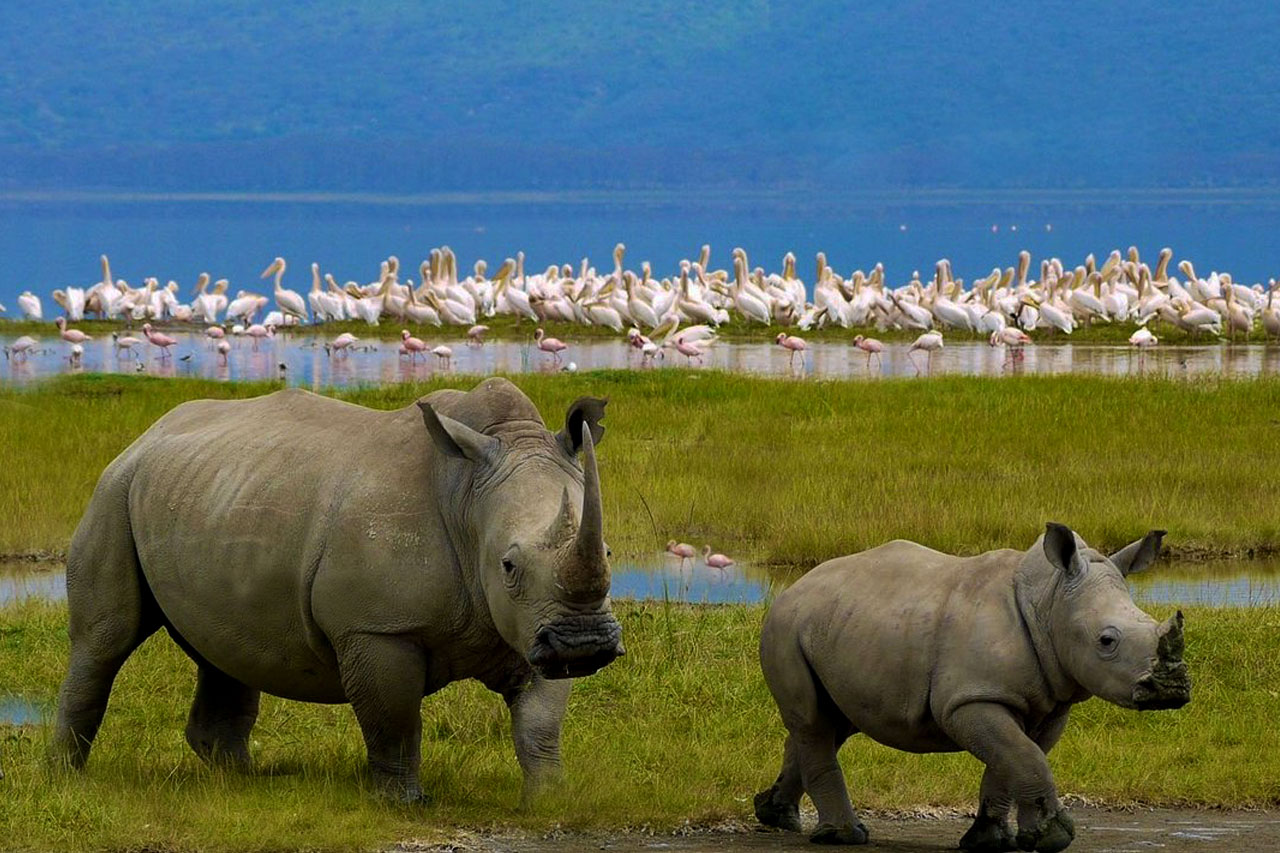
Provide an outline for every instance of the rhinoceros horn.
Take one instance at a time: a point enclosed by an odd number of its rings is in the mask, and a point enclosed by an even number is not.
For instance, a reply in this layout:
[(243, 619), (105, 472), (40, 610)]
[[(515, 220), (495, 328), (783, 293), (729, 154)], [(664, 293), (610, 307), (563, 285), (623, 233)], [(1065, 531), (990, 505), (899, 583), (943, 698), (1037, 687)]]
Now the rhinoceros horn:
[(602, 504), (597, 464), (590, 424), (584, 422), (581, 426), (581, 445), (583, 452), (583, 502), (580, 521), (571, 553), (560, 571), (560, 585), (571, 599), (581, 601), (594, 601), (604, 598), (608, 593), (610, 577), (605, 557)]
[(1159, 661), (1173, 664), (1181, 661), (1184, 652), (1183, 615), (1179, 609), (1175, 615), (1162, 623), (1158, 630), (1157, 654)]

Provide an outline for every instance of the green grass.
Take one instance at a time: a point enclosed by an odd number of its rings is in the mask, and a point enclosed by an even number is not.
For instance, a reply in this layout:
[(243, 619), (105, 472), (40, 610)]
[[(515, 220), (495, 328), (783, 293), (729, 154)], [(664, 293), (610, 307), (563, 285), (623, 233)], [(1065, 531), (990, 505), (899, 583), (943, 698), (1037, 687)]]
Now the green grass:
[[(1154, 527), (1168, 528), (1167, 547), (1181, 557), (1264, 554), (1280, 549), (1280, 379), (1184, 381), (1085, 377), (944, 378), (866, 383), (782, 381), (710, 372), (624, 372), (514, 376), (556, 430), (570, 401), (585, 393), (612, 398), (601, 456), (607, 535), (616, 554), (633, 555), (659, 550), (668, 537), (706, 543), (759, 563), (805, 566), (902, 536), (953, 553), (1029, 544), (1049, 519), (1065, 521), (1098, 547), (1118, 547)], [(64, 550), (103, 467), (166, 410), (189, 398), (258, 395), (276, 386), (127, 376), (60, 377), (27, 389), (0, 388), (0, 553)], [(450, 376), (425, 384), (342, 390), (336, 396), (374, 407), (398, 407), (440, 386), (471, 387), (475, 377)]]
[[(424, 702), (423, 782), (432, 800), (426, 807), (399, 808), (378, 802), (368, 790), (362, 742), (350, 708), (265, 699), (253, 743), (259, 772), (247, 777), (205, 768), (186, 747), (182, 733), (194, 683), (194, 667), (166, 636), (152, 637), (124, 667), (85, 775), (55, 773), (43, 763), (46, 727), (0, 728), (0, 757), (5, 773), (0, 835), (6, 848), (172, 850), (365, 849), (402, 838), (436, 838), (456, 828), (514, 827), (533, 831), (648, 826), (659, 829), (726, 818), (750, 819), (750, 796), (773, 781), (784, 733), (755, 661), (762, 606), (680, 607), (622, 602), (617, 605), (629, 651), (627, 657), (576, 684), (565, 726), (566, 784), (526, 814), (515, 811), (521, 781), (509, 739), (509, 722), (502, 701), (473, 683), (455, 684)], [(1187, 659), (1195, 681), (1193, 702), (1181, 711), (1142, 714), (1091, 701), (1079, 707), (1051, 760), (1061, 791), (1109, 802), (1274, 807), (1280, 800), (1280, 778), (1275, 771), (1275, 711), (1280, 680), (1280, 610), (1192, 609), (1187, 612)], [(913, 756), (854, 737), (841, 753), (852, 796), (860, 808), (889, 809), (926, 805), (972, 807), (981, 766), (968, 755)], [(0, 665), (5, 689), (51, 706), (66, 663), (65, 608), (44, 603), (0, 610)]]
[[(721, 339), (733, 342), (771, 342), (779, 332), (798, 334), (810, 341), (852, 341), (857, 333), (889, 342), (914, 341), (921, 333), (917, 330), (879, 330), (872, 326), (846, 329), (831, 327), (802, 331), (777, 325), (764, 326), (735, 319), (717, 329)], [(296, 327), (284, 330), (279, 334), (318, 333), (330, 337), (348, 331), (360, 338), (398, 340), (404, 327), (433, 339), (464, 340), (468, 326), (428, 326), (386, 319), (378, 326), (372, 327), (361, 321), (346, 321)], [(491, 327), (486, 338), (505, 340), (533, 340), (535, 329), (540, 326), (551, 336), (569, 341), (588, 339), (620, 339), (623, 335), (605, 327), (555, 322), (540, 323), (503, 316), (480, 320)], [(1038, 344), (1073, 343), (1103, 343), (1127, 345), (1128, 337), (1139, 327), (1133, 323), (1099, 324), (1079, 327), (1070, 335), (1034, 329), (1030, 335)], [(1150, 327), (1164, 345), (1201, 345), (1225, 343), (1227, 339), (1205, 334), (1193, 334), (1161, 322), (1153, 322)], [(57, 331), (51, 322), (0, 319), (0, 334), (56, 337)], [(125, 328), (123, 322), (87, 320), (73, 325), (87, 333), (103, 336)], [(988, 335), (947, 329), (943, 334), (947, 341), (985, 341)], [(1259, 328), (1247, 336), (1237, 335), (1236, 342), (1267, 342), (1265, 332)], [(166, 328), (199, 332), (203, 326), (172, 325)]]

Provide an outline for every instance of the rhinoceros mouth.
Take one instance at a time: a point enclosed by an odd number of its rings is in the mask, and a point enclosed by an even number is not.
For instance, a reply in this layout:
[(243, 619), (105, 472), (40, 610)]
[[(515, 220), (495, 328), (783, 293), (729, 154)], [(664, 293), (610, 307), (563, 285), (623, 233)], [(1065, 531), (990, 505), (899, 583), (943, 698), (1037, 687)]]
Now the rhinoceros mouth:
[(1168, 710), (1180, 708), (1189, 703), (1191, 696), (1191, 683), (1184, 663), (1180, 662), (1173, 665), (1159, 665), (1150, 673), (1139, 679), (1133, 691), (1132, 697), (1135, 708), (1139, 710)]
[(528, 654), (528, 660), (543, 677), (551, 679), (583, 677), (594, 673), (625, 653), (621, 640), (621, 627), (611, 613), (572, 617), (545, 625), (538, 630)]

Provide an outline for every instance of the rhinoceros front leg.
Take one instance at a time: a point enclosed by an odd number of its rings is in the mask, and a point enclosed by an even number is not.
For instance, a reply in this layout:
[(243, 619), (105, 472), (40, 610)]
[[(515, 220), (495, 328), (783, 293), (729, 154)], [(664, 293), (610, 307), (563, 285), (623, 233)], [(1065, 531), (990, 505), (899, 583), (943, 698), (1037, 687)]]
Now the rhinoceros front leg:
[(425, 691), (427, 660), (426, 652), (411, 640), (389, 635), (357, 635), (346, 639), (337, 646), (340, 674), (345, 694), (355, 713), (366, 744), (371, 772), (376, 786), (383, 795), (406, 803), (422, 799), (419, 777), (421, 730), (421, 703)]
[(1006, 707), (992, 703), (974, 703), (958, 708), (944, 723), (944, 728), (954, 741), (982, 761), (987, 768), (983, 786), (984, 796), (992, 796), (992, 811), (998, 813), (1001, 799), (1006, 798), (1017, 805), (1018, 831), (1015, 842), (1018, 849), (1052, 853), (1065, 849), (1074, 838), (1074, 823), (1060, 804), (1045, 752), (1024, 730)]
[(505, 694), (512, 718), (512, 734), (516, 756), (524, 775), (521, 802), (521, 807), (527, 807), (540, 788), (559, 779), (561, 774), (560, 742), (562, 721), (565, 714), (572, 684), (570, 679), (547, 680), (536, 674), (526, 686)]
[[(994, 851), (1011, 851), (1017, 849), (1016, 835), (1008, 824), (1009, 813), (1014, 803), (1013, 796), (990, 767), (985, 770), (982, 780), (978, 812), (974, 823), (961, 839), (959, 848), (976, 853), (990, 853)], [(1065, 728), (1070, 706), (1065, 705), (1043, 721), (1031, 735), (1033, 741), (1046, 756), (1059, 740)]]

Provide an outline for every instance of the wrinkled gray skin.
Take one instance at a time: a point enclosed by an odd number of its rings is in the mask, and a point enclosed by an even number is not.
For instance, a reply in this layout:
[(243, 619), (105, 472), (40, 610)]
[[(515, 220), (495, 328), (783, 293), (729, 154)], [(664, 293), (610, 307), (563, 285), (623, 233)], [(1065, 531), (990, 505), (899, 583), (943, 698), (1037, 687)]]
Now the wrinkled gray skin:
[[(1128, 709), (1178, 708), (1190, 700), (1190, 685), (1182, 655), (1182, 615), (1159, 625), (1133, 604), (1123, 576), (1147, 567), (1157, 556), (1163, 531), (1154, 531), (1108, 558), (1089, 547), (1065, 526), (1052, 524), (1026, 553), (1006, 549), (962, 559), (902, 540), (821, 564), (778, 596), (764, 623), (761, 644), (762, 669), (788, 731), (782, 768), (775, 785), (755, 797), (756, 814), (763, 823), (799, 831), (798, 800), (807, 792), (820, 813), (814, 842), (865, 844), (868, 835), (850, 803), (836, 753), (848, 736), (859, 731), (886, 745), (915, 753), (969, 751), (985, 764), (977, 819), (960, 843), (966, 850), (1063, 850), (1074, 837), (1073, 824), (1059, 802), (1046, 756), (1063, 732), (1071, 705), (1096, 695)], [(1008, 826), (1009, 811), (1017, 806), (1018, 834)]]
[(201, 758), (245, 766), (261, 691), (300, 701), (352, 704), (364, 737), (374, 778), (382, 792), (405, 801), (419, 798), (420, 700), (451, 682), (473, 677), (503, 696), (510, 708), (516, 754), (525, 775), (525, 797), (560, 769), (559, 740), (572, 676), (588, 675), (623, 653), (619, 626), (610, 610), (608, 565), (594, 448), (603, 435), (604, 401), (585, 397), (570, 407), (562, 433), (550, 434), (529, 398), (504, 379), (488, 379), (470, 392), (442, 390), (398, 411), (376, 411), (293, 389), (250, 400), (186, 402), (163, 417), (105, 469), (71, 544), (66, 568), (72, 657), (59, 699), (53, 754), (77, 768), (86, 761), (118, 669), (143, 640), (163, 626), (198, 664), (199, 676), (185, 737)]

